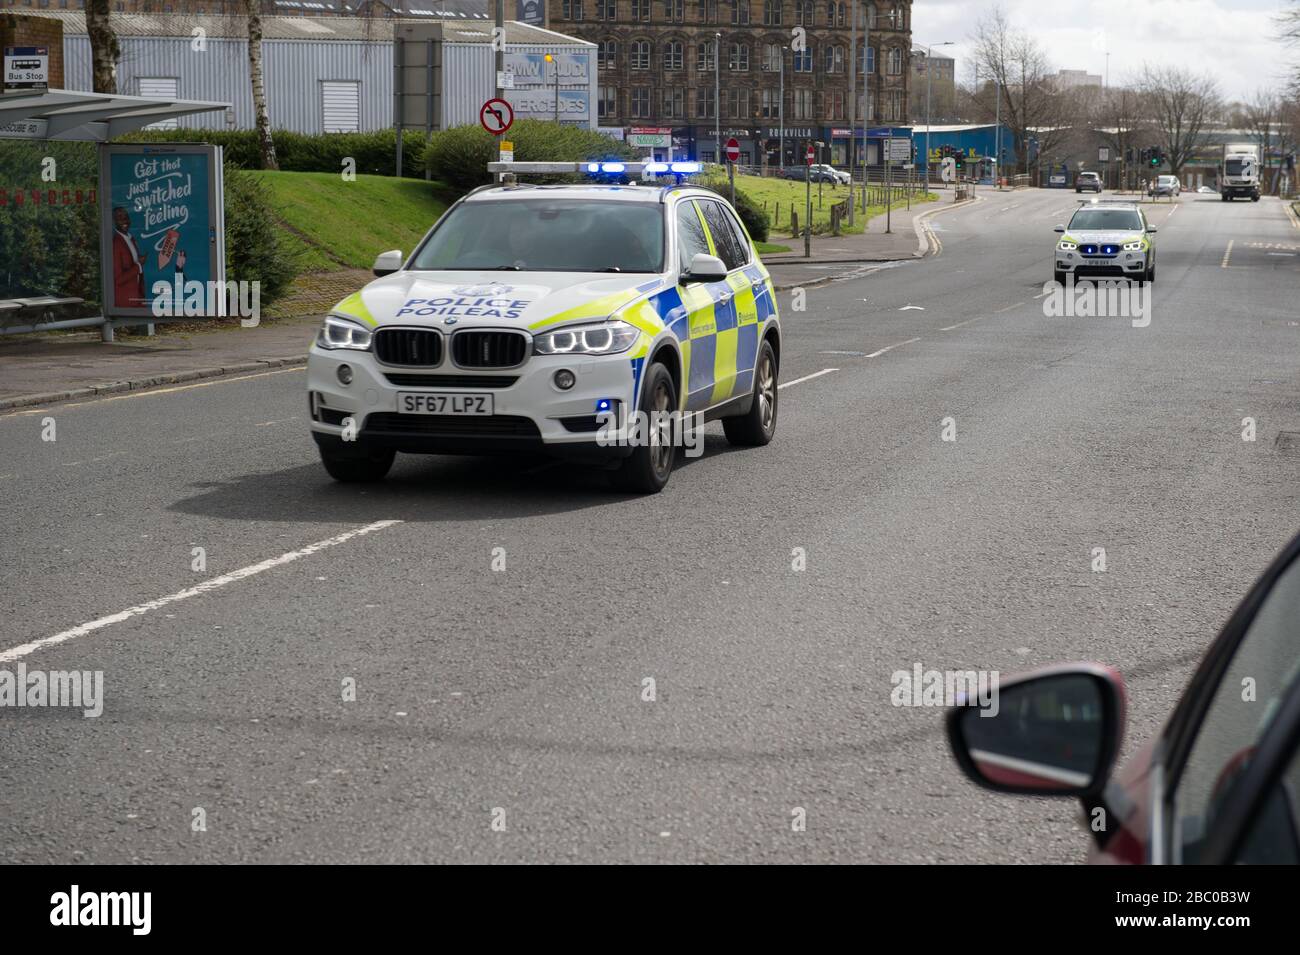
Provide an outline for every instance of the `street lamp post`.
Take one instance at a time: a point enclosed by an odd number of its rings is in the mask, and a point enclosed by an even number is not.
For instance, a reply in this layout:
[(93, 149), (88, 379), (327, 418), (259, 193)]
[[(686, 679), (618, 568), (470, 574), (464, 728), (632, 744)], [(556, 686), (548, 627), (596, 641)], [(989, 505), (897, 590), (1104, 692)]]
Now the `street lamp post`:
[(779, 49), (780, 66), (779, 73), (778, 130), (779, 148), (779, 168), (784, 171), (784, 71), (785, 53), (788, 48), (782, 45)]
[(930, 164), (930, 135), (932, 122), (931, 115), (932, 91), (932, 80), (933, 66), (931, 62), (931, 53), (933, 46), (951, 46), (956, 41), (946, 41), (941, 43), (926, 47), (927, 96), (926, 101), (926, 161), (925, 165), (927, 191), (930, 180), (931, 169)]
[(720, 134), (720, 116), (721, 112), (720, 93), (720, 47), (721, 33), (715, 33), (715, 157), (720, 163), (722, 159), (721, 155), (722, 145)]

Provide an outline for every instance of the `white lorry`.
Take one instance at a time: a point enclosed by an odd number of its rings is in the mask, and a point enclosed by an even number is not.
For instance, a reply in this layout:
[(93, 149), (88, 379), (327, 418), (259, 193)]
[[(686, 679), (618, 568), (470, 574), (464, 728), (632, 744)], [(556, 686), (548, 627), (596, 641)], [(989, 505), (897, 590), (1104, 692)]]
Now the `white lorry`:
[(1253, 201), (1260, 201), (1260, 147), (1253, 143), (1226, 143), (1223, 148), (1223, 156), (1219, 170), (1219, 187), (1222, 201), (1230, 201), (1238, 197), (1249, 198)]

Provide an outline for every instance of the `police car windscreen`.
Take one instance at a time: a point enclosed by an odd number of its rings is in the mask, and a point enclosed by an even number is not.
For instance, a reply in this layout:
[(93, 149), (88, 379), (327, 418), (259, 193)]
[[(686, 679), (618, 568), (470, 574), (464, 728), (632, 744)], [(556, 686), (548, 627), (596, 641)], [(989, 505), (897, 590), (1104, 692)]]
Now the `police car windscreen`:
[(1135, 210), (1113, 209), (1085, 209), (1077, 212), (1070, 223), (1070, 230), (1091, 231), (1142, 231), (1141, 218)]
[(525, 199), (467, 201), (459, 206), (443, 221), (417, 255), (413, 267), (420, 270), (499, 270), (589, 272), (657, 273), (662, 270), (664, 238), (663, 207), (660, 203), (542, 197)]

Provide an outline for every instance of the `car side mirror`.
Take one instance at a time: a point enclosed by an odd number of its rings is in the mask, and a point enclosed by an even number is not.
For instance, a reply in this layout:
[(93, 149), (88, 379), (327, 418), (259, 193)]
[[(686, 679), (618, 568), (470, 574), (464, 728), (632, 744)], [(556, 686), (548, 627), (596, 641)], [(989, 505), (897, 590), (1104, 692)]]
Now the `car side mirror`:
[(1077, 664), (1048, 668), (997, 682), (976, 698), (962, 699), (949, 713), (947, 723), (949, 741), (956, 760), (967, 777), (984, 788), (1000, 792), (1052, 796), (1091, 797), (1100, 793), (1110, 777), (1123, 735), (1125, 689), (1119, 673), (1096, 664)]
[(1054, 232), (1058, 233), (1063, 234), (1065, 233), (1066, 229), (1064, 225), (1058, 225), (1054, 228)]
[(1153, 226), (1147, 226), (1146, 233), (1153, 234), (1158, 232), (1158, 228)]
[(373, 265), (372, 272), (377, 277), (382, 277), (396, 272), (400, 270), (404, 261), (404, 256), (402, 250), (390, 250), (377, 255)]
[(710, 282), (725, 280), (727, 273), (727, 268), (720, 258), (704, 253), (698, 253), (691, 259), (690, 268), (682, 278), (687, 281)]

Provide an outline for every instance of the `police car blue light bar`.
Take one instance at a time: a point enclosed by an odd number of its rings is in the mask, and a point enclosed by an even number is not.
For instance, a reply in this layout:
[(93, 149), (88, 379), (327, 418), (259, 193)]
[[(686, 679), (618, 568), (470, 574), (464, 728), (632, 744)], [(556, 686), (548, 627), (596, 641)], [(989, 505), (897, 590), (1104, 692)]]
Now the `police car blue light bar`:
[(672, 162), (654, 161), (635, 162), (615, 161), (586, 161), (582, 162), (488, 162), (488, 171), (493, 174), (538, 175), (573, 174), (638, 176), (645, 178), (663, 175), (681, 176), (700, 174), (704, 164), (693, 161), (676, 161)]

